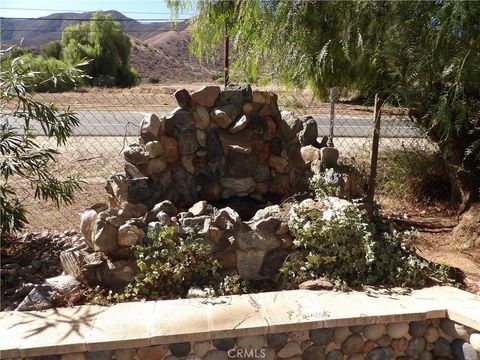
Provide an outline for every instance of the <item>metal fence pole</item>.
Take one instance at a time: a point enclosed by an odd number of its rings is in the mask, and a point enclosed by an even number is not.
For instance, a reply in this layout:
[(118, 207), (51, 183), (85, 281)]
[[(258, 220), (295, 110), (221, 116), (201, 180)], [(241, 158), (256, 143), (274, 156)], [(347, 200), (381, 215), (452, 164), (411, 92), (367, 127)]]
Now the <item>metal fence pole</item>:
[(378, 157), (379, 143), (380, 134), (381, 118), (381, 110), (382, 102), (378, 93), (375, 95), (374, 118), (373, 137), (372, 141), (371, 158), (371, 163), (367, 197), (368, 206), (370, 220), (374, 219), (373, 205), (375, 190), (377, 170)]
[(336, 87), (333, 87), (330, 92), (330, 115), (329, 134), (329, 138), (327, 144), (330, 147), (334, 147), (333, 139), (334, 135), (334, 128), (335, 116), (336, 96)]

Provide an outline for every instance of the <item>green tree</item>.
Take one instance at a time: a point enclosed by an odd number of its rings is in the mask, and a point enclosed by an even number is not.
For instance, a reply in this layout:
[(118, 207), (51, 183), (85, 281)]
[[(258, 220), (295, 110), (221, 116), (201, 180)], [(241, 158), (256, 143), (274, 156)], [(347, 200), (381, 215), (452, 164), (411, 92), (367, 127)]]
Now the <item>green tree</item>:
[(459, 2), (451, 0), (425, 1), (353, 1), (349, 2), (280, 0), (276, 1), (252, 0), (223, 2), (214, 0), (208, 1), (170, 0), (169, 5), (175, 12), (195, 6), (196, 12), (192, 25), (193, 37), (190, 50), (200, 58), (216, 57), (226, 25), (231, 39), (231, 52), (234, 65), (254, 75), (258, 74), (260, 66), (269, 66), (270, 73), (288, 85), (302, 88), (310, 85), (319, 97), (325, 97), (332, 86), (372, 99), (376, 92), (381, 92), (388, 102), (411, 109), (410, 117), (427, 130), (431, 139), (438, 143), (447, 167), (452, 187), (452, 201), (458, 202), (460, 211), (466, 210), (472, 202), (479, 200), (480, 174), (480, 65), (480, 4), (475, 2)]
[(131, 50), (131, 43), (129, 37), (122, 33), (119, 23), (114, 21), (111, 17), (100, 12), (96, 12), (92, 17), (91, 21), (71, 26), (66, 27), (62, 34), (63, 57), (66, 62), (75, 63), (85, 58), (92, 59), (86, 71), (92, 78), (92, 85), (111, 86), (133, 86), (138, 84), (138, 74), (136, 70), (129, 66), (129, 58)]
[(79, 81), (84, 74), (77, 68), (83, 64), (65, 68), (53, 74), (47, 79), (40, 73), (31, 70), (30, 63), (23, 61), (22, 57), (4, 58), (11, 49), (0, 51), (0, 57), (3, 61), (0, 73), (0, 98), (2, 105), (2, 111), (0, 123), (0, 239), (13, 232), (21, 229), (27, 222), (27, 208), (17, 194), (18, 187), (30, 187), (34, 192), (35, 198), (52, 201), (58, 206), (72, 202), (75, 190), (79, 189), (81, 182), (78, 178), (69, 176), (61, 178), (55, 177), (49, 167), (59, 153), (56, 149), (43, 146), (37, 141), (37, 133), (42, 134), (47, 137), (56, 139), (57, 145), (64, 145), (68, 137), (72, 135), (74, 127), (79, 124), (79, 120), (69, 109), (61, 111), (53, 104), (45, 104), (35, 100), (32, 96), (35, 92), (38, 86), (47, 81), (55, 83), (64, 82), (74, 84)]
[(58, 41), (52, 41), (43, 46), (41, 51), (42, 55), (45, 59), (54, 58), (60, 60), (62, 55), (62, 46), (60, 42)]

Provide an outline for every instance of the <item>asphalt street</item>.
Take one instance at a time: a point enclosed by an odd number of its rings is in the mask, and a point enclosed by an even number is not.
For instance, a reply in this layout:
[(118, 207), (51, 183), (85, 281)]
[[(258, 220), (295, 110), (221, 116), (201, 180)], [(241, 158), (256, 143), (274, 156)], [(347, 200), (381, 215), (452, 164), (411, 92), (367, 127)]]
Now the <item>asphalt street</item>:
[[(138, 127), (145, 113), (137, 112), (102, 112), (90, 111), (88, 112), (78, 112), (77, 115), (82, 124), (74, 130), (76, 136), (138, 136)], [(359, 138), (372, 135), (372, 119), (370, 116), (344, 115), (338, 116), (335, 121), (334, 134), (335, 137)], [(400, 120), (392, 121), (385, 119), (381, 130), (381, 137), (392, 138), (404, 138), (421, 137), (421, 131), (409, 122)], [(318, 132), (320, 137), (329, 134), (329, 129), (330, 119), (328, 114), (316, 114), (312, 115), (318, 125)], [(6, 119), (14, 124), (15, 119), (8, 116), (2, 116), (0, 119), (1, 123)], [(38, 126), (32, 125), (38, 129)]]

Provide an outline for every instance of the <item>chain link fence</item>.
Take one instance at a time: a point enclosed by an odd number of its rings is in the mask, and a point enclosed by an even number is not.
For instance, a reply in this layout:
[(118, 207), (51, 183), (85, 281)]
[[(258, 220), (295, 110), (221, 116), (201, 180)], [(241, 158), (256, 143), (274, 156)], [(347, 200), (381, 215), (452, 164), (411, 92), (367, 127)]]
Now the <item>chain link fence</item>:
[[(78, 228), (80, 212), (96, 203), (106, 201), (105, 183), (109, 176), (123, 171), (124, 160), (122, 152), (126, 145), (137, 141), (140, 123), (145, 114), (154, 113), (161, 115), (170, 113), (177, 105), (173, 94), (174, 88), (149, 87), (129, 90), (111, 89), (93, 89), (62, 93), (43, 93), (34, 95), (38, 101), (55, 103), (61, 109), (69, 109), (77, 113), (80, 123), (66, 145), (60, 148), (60, 156), (53, 165), (53, 172), (58, 176), (76, 175), (87, 181), (82, 190), (77, 195), (74, 203), (57, 209), (51, 204), (33, 198), (33, 191), (25, 184), (17, 184), (19, 193), (28, 206), (28, 218), (30, 222), (26, 230), (37, 231), (44, 229), (61, 231)], [(373, 117), (373, 106), (361, 106), (336, 101), (334, 110), (333, 125), (333, 145), (339, 149), (342, 158), (355, 163), (363, 162), (368, 163), (371, 144)], [(405, 149), (426, 150), (431, 149), (433, 145), (427, 140), (424, 133), (411, 122), (402, 110), (385, 108), (382, 112), (382, 121), (380, 147), (380, 153)], [(332, 104), (317, 102), (309, 92), (291, 93), (277, 90), (279, 109), (291, 111), (303, 116), (312, 116), (318, 124), (319, 137), (329, 136), (331, 129)], [(55, 146), (55, 140), (39, 137), (40, 142), (46, 146)], [(199, 86), (191, 85), (187, 90), (195, 90)]]

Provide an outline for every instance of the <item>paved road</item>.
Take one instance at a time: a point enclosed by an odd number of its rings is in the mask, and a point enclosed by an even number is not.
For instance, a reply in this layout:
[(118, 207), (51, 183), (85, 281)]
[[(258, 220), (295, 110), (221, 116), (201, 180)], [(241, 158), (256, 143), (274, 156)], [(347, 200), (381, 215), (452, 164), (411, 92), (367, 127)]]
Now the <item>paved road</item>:
[[(138, 136), (138, 127), (145, 113), (137, 112), (92, 112), (81, 112), (77, 113), (81, 123), (79, 127), (75, 129), (75, 134), (81, 136)], [(366, 137), (372, 135), (372, 120), (370, 116), (343, 115), (335, 120), (335, 124), (334, 133), (335, 137)], [(421, 132), (410, 123), (397, 121), (393, 123), (386, 120), (381, 132), (382, 137), (404, 138), (421, 137)], [(318, 124), (319, 136), (329, 135), (329, 115), (322, 114), (312, 116)]]

